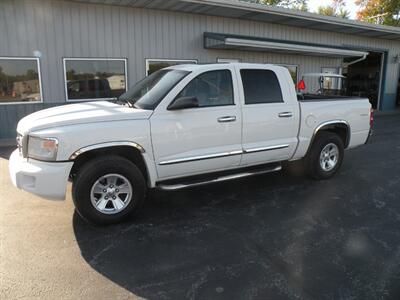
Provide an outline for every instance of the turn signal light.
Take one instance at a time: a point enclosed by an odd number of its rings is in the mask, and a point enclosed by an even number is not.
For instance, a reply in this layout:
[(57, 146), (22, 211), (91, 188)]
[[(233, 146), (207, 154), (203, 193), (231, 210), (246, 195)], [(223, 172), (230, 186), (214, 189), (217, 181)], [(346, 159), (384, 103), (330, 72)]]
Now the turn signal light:
[(370, 110), (370, 127), (372, 128), (374, 121), (374, 111), (372, 107)]

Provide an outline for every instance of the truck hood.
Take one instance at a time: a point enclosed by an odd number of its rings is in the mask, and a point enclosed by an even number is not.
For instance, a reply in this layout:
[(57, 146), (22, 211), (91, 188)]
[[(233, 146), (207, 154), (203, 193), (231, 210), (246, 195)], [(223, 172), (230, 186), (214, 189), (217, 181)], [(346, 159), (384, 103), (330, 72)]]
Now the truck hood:
[(19, 121), (17, 128), (18, 133), (22, 134), (26, 134), (33, 131), (61, 126), (98, 122), (126, 120), (147, 119), (151, 116), (152, 112), (151, 110), (146, 110), (138, 109), (116, 104), (106, 101), (98, 101), (94, 102), (90, 102), (75, 104), (64, 105), (39, 111), (31, 114), (25, 117)]

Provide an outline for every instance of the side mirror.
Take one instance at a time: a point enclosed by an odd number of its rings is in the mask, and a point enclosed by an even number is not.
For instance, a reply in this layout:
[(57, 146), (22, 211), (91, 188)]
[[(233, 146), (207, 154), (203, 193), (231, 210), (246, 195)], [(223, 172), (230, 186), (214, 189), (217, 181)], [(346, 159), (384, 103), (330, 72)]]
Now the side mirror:
[(194, 96), (190, 97), (181, 97), (176, 99), (169, 105), (167, 109), (170, 110), (177, 110), (190, 108), (194, 108), (199, 107), (198, 99)]

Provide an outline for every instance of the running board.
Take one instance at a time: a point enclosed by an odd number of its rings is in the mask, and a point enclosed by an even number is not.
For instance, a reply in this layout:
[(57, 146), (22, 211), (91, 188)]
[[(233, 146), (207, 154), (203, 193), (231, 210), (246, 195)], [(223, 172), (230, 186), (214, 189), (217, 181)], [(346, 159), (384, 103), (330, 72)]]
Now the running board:
[(220, 182), (231, 180), (263, 174), (280, 171), (283, 167), (280, 165), (271, 168), (252, 171), (248, 171), (234, 174), (227, 175), (206, 179), (186, 182), (182, 183), (170, 184), (160, 182), (156, 187), (162, 190), (170, 191), (182, 189), (197, 186)]

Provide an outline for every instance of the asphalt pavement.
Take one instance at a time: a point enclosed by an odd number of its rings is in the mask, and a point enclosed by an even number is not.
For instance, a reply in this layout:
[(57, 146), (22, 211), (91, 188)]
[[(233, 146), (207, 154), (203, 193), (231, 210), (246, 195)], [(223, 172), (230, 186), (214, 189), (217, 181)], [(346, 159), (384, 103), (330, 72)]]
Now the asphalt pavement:
[(69, 188), (66, 201), (48, 201), (16, 189), (11, 184), (8, 174), (8, 158), (12, 148), (0, 148), (0, 299), (128, 299), (135, 298), (158, 299), (390, 299), (400, 299), (400, 114), (377, 117), (374, 135), (368, 145), (347, 151), (342, 169), (335, 178), (325, 181), (314, 181), (306, 177), (289, 175), (283, 172), (174, 192), (154, 192), (141, 213), (124, 224), (106, 227), (95, 227), (84, 223), (74, 211)]

